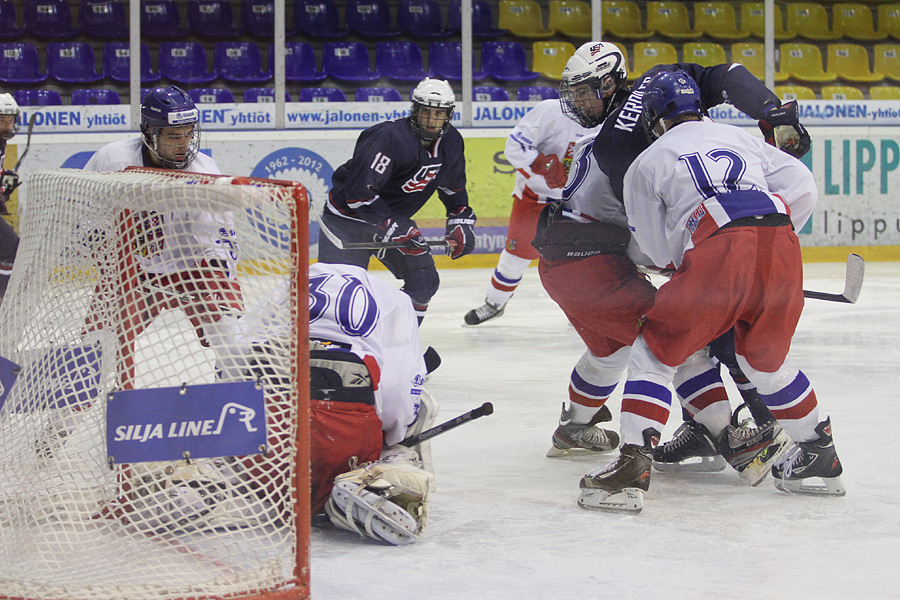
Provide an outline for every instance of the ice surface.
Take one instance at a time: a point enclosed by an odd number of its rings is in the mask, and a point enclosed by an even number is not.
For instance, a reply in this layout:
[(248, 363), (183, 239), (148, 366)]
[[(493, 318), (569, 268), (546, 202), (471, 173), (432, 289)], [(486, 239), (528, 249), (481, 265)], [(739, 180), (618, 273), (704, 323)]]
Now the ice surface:
[[(900, 313), (900, 263), (869, 263), (861, 297), (855, 306), (808, 299), (792, 349), (793, 364), (805, 372), (815, 387), (823, 415), (831, 415), (837, 450), (844, 465), (845, 498), (796, 497), (777, 491), (769, 479), (751, 489), (731, 470), (710, 474), (654, 473), (642, 514), (634, 516), (589, 512), (576, 507), (579, 477), (603, 461), (545, 458), (566, 392), (569, 373), (583, 351), (582, 342), (541, 287), (536, 269), (529, 270), (503, 317), (476, 327), (462, 327), (464, 313), (482, 303), (491, 273), (489, 269), (442, 270), (440, 287), (421, 329), (423, 344), (435, 346), (444, 362), (426, 386), (440, 404), (439, 423), (491, 400), (495, 413), (432, 439), (438, 488), (433, 497), (431, 525), (419, 541), (407, 547), (384, 546), (320, 523), (312, 531), (312, 596), (314, 600), (396, 599), (463, 600), (626, 599), (885, 598), (898, 596), (892, 571), (900, 559), (900, 471), (894, 462), (899, 455)], [(841, 293), (844, 270), (843, 264), (807, 264), (804, 289)], [(662, 439), (667, 440), (681, 421), (677, 412), (666, 426)], [(617, 425), (622, 386), (609, 402)]]

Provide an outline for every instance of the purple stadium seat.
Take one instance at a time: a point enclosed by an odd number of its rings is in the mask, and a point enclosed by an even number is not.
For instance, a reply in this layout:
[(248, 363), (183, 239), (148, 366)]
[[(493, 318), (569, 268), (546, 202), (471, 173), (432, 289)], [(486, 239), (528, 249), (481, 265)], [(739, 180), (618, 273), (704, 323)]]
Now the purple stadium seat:
[(18, 38), (25, 34), (25, 30), (18, 26), (17, 12), (16, 3), (12, 0), (0, 0), (0, 39), (9, 40)]
[[(247, 88), (243, 94), (243, 101), (246, 103), (274, 103), (275, 99), (275, 88)], [(291, 98), (289, 92), (285, 90), (285, 102), (291, 102)]]
[(538, 101), (548, 99), (559, 99), (559, 94), (558, 89), (554, 87), (544, 86), (525, 86), (519, 88), (517, 91), (517, 100), (524, 101)]
[(473, 101), (507, 101), (510, 99), (507, 91), (503, 88), (492, 86), (473, 86)]
[(103, 75), (97, 72), (95, 66), (95, 57), (92, 47), (87, 42), (52, 42), (47, 45), (47, 71), (50, 78), (62, 83), (92, 83), (103, 79)]
[[(507, 33), (505, 30), (494, 27), (493, 15), (490, 4), (484, 0), (472, 0), (472, 26), (473, 36), (477, 38), (494, 38), (502, 36)], [(454, 0), (449, 3), (448, 16), (448, 21), (450, 29), (455, 33), (460, 33), (462, 28), (461, 17), (461, 4), (459, 0)]]
[(294, 24), (299, 33), (306, 36), (326, 40), (337, 40), (347, 36), (350, 32), (349, 28), (341, 27), (339, 11), (333, 0), (297, 0), (294, 6)]
[(319, 87), (315, 88), (301, 88), (300, 93), (300, 102), (346, 102), (346, 97), (343, 91), (333, 88), (324, 88)]
[(121, 100), (119, 95), (116, 91), (107, 89), (75, 89), (72, 93), (72, 105), (112, 105), (121, 104)]
[(243, 31), (243, 27), (234, 24), (234, 14), (231, 4), (228, 0), (191, 0), (187, 5), (187, 18), (188, 26), (192, 34), (202, 37), (217, 39), (238, 37)]
[(233, 94), (230, 90), (222, 88), (193, 88), (186, 91), (195, 104), (220, 103), (234, 103), (235, 99)]
[(31, 90), (18, 90), (13, 93), (14, 98), (19, 106), (55, 106), (62, 105), (62, 99), (60, 94), (54, 90), (42, 89), (33, 89)]
[(170, 42), (161, 42), (159, 50), (159, 72), (163, 77), (182, 84), (198, 84), (209, 83), (218, 78), (216, 74), (208, 70), (206, 52), (202, 44), (194, 42)]
[[(438, 78), (457, 81), (462, 79), (462, 47), (460, 42), (451, 42), (432, 42), (429, 47), (429, 70)], [(475, 69), (473, 55), (473, 81), (482, 81), (486, 76), (485, 72)]]
[(122, 0), (81, 0), (78, 19), (80, 29), (82, 34), (93, 38), (106, 39), (128, 39), (129, 35), (127, 3)]
[[(109, 42), (104, 45), (103, 54), (103, 74), (106, 79), (120, 83), (130, 83), (130, 45), (126, 42)], [(145, 44), (141, 44), (140, 53), (141, 83), (153, 83), (161, 79), (161, 75), (153, 71), (149, 47)]]
[(42, 39), (68, 39), (78, 35), (79, 31), (72, 25), (72, 15), (68, 0), (25, 0), (24, 9), (24, 27), (27, 33), (34, 37)]
[(0, 43), (0, 82), (11, 84), (24, 84), (39, 83), (45, 81), (48, 76), (40, 71), (40, 63), (36, 47), (32, 43), (22, 42)]
[(176, 0), (141, 0), (141, 35), (154, 39), (172, 40), (185, 38), (189, 30), (181, 25), (181, 15)]
[(365, 44), (360, 42), (328, 42), (323, 45), (323, 70), (328, 76), (340, 81), (353, 82), (370, 82), (378, 80), (381, 75), (379, 71), (371, 69), (369, 53)]
[(441, 12), (441, 7), (436, 0), (401, 0), (398, 9), (398, 24), (403, 34), (414, 38), (435, 39), (448, 37), (454, 35), (454, 31), (448, 27), (444, 27)]
[(403, 32), (393, 24), (389, 4), (384, 0), (348, 0), (345, 8), (347, 25), (352, 32), (361, 37), (375, 39), (385, 39), (396, 38)]
[(381, 73), (393, 81), (408, 82), (417, 82), (430, 75), (424, 71), (421, 51), (417, 43), (406, 41), (383, 41), (376, 44), (376, 66)]
[(264, 71), (262, 67), (262, 60), (259, 48), (254, 42), (224, 41), (215, 43), (214, 52), (214, 71), (226, 81), (232, 83), (263, 83), (272, 79), (272, 74)]
[[(274, 0), (242, 0), (241, 7), (241, 21), (246, 33), (256, 37), (271, 40), (274, 36)], [(293, 36), (296, 32), (294, 26), (286, 27), (285, 36)]]
[(539, 78), (539, 73), (528, 70), (526, 52), (522, 44), (515, 42), (505, 42), (489, 41), (482, 44), (482, 67), (488, 75), (501, 82), (512, 82), (533, 80)]
[[(316, 57), (312, 46), (305, 42), (285, 42), (285, 79), (289, 81), (314, 82), (320, 82), (326, 78), (326, 74), (316, 69)], [(269, 71), (274, 73), (274, 46), (269, 45)]]
[(403, 101), (403, 98), (399, 91), (393, 88), (385, 87), (363, 87), (357, 89), (355, 93), (355, 100), (359, 102), (384, 102)]

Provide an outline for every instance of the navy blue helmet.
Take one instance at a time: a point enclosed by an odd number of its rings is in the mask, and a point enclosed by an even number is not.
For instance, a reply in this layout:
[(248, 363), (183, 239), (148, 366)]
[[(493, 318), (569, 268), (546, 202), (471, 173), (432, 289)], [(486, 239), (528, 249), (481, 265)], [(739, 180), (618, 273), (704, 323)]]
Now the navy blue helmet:
[[(165, 168), (174, 169), (183, 169), (190, 165), (199, 151), (200, 133), (199, 112), (188, 94), (176, 85), (152, 89), (144, 98), (141, 105), (141, 130), (144, 143), (158, 162)], [(160, 148), (160, 136), (165, 128), (180, 128), (182, 136), (191, 136), (186, 149), (175, 152), (169, 148), (170, 144), (164, 144), (165, 148)], [(192, 126), (189, 132), (184, 131), (185, 126)]]
[(692, 114), (703, 115), (700, 91), (696, 83), (686, 72), (680, 71), (662, 71), (654, 75), (646, 87), (642, 98), (643, 108), (642, 122), (647, 137), (651, 142), (658, 138), (659, 134), (654, 131), (655, 127), (661, 120), (674, 118), (684, 114)]

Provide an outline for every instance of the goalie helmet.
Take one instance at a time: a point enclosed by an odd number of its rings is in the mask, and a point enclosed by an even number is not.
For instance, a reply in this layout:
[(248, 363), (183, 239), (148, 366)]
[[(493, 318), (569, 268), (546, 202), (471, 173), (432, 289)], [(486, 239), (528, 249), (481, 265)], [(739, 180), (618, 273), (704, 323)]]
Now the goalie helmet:
[[(170, 169), (184, 169), (191, 164), (199, 151), (200, 135), (199, 112), (188, 94), (176, 86), (152, 89), (141, 103), (141, 130), (144, 143), (154, 158), (162, 167)], [(171, 139), (161, 138), (164, 133), (173, 136)]]
[(625, 57), (616, 45), (608, 42), (588, 42), (579, 47), (566, 64), (559, 87), (560, 102), (563, 113), (586, 128), (593, 128), (603, 122), (612, 110), (616, 108), (623, 98), (627, 76)]
[[(642, 123), (648, 140), (652, 142), (662, 134), (655, 130), (657, 125), (661, 121), (675, 118), (682, 115), (691, 114), (702, 117), (703, 113), (699, 88), (696, 83), (686, 72), (680, 71), (663, 71), (656, 74), (648, 83), (642, 99), (643, 107)], [(663, 122), (663, 134), (666, 126)]]
[[(425, 78), (413, 89), (410, 122), (413, 129), (422, 142), (431, 142), (441, 137), (449, 128), (455, 105), (455, 96), (450, 85), (446, 81), (432, 78)], [(442, 109), (446, 113), (438, 120), (433, 116), (429, 119), (428, 111), (423, 112), (423, 108), (436, 109)], [(428, 122), (435, 119), (434, 123)]]
[(3, 139), (8, 140), (15, 136), (19, 129), (18, 120), (20, 111), (17, 102), (11, 94), (7, 93), (0, 93), (0, 116), (11, 115), (14, 117), (11, 129), (0, 129), (0, 135)]

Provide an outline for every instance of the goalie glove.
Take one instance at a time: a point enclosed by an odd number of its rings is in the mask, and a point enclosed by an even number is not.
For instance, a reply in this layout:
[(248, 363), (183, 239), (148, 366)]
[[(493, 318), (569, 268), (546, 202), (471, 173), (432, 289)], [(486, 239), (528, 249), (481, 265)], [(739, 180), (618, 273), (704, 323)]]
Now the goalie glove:
[(530, 166), (533, 173), (543, 176), (549, 188), (554, 189), (565, 187), (568, 175), (565, 167), (556, 154), (546, 155), (539, 153), (537, 157)]
[(798, 105), (796, 101), (791, 101), (778, 108), (774, 108), (765, 113), (758, 123), (760, 129), (764, 136), (766, 142), (799, 159), (810, 150), (811, 140), (806, 128), (799, 121)]
[(454, 209), (448, 213), (446, 222), (445, 239), (455, 241), (455, 246), (448, 246), (447, 252), (453, 260), (457, 259), (473, 251), (475, 247), (475, 233), (474, 228), (477, 218), (472, 208), (467, 206)]
[(430, 494), (433, 489), (434, 475), (412, 464), (379, 461), (338, 476), (325, 507), (325, 512), (336, 527), (357, 532), (360, 536), (397, 545), (405, 545), (413, 542), (424, 530), (427, 524)]
[(405, 247), (397, 248), (401, 253), (412, 256), (416, 256), (428, 253), (429, 249), (427, 242), (413, 222), (409, 221), (400, 222), (393, 219), (386, 219), (379, 227), (382, 233), (375, 236), (375, 242), (401, 242), (407, 245)]

